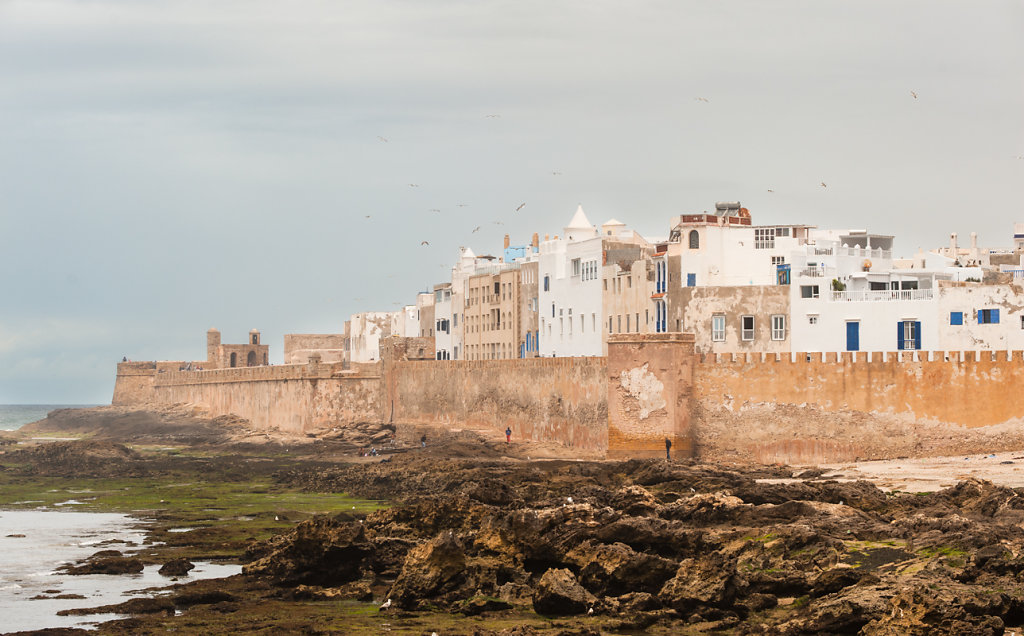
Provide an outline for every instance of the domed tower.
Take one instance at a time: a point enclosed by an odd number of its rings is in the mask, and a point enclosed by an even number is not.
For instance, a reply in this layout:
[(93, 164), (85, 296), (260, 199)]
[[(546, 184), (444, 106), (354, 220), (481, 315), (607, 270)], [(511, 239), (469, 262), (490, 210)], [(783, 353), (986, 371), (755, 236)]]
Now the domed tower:
[(210, 328), (207, 333), (207, 361), (211, 369), (212, 368), (217, 368), (218, 364), (219, 350), (221, 343), (221, 334), (217, 328)]
[(249, 345), (260, 345), (260, 333), (257, 329), (252, 329), (249, 333)]

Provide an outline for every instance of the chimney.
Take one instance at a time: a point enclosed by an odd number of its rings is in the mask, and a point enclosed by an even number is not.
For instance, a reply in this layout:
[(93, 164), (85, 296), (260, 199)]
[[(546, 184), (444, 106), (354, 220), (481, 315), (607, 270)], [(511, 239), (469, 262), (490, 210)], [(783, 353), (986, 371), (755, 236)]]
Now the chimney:
[(510, 245), (510, 235), (505, 233), (504, 238), (504, 249), (508, 249)]
[(537, 232), (533, 233), (532, 238), (531, 244), (533, 247), (535, 252), (538, 249), (539, 245), (539, 236)]
[(958, 255), (957, 253), (958, 249), (957, 244), (957, 235), (955, 232), (951, 234), (950, 243), (951, 257), (956, 259)]

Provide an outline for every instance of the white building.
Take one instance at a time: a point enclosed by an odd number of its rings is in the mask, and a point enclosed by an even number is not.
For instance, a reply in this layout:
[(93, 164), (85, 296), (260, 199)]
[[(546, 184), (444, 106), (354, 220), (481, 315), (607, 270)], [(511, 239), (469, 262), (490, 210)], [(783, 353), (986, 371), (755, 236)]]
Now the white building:
[(606, 356), (607, 319), (604, 305), (603, 282), (606, 276), (614, 276), (617, 272), (608, 272), (604, 262), (605, 246), (609, 242), (646, 244), (643, 238), (620, 222), (612, 220), (602, 226), (600, 231), (591, 224), (580, 205), (566, 228), (562, 238), (546, 239), (540, 245), (538, 261), (538, 306), (539, 356), (546, 357)]
[(393, 314), (389, 312), (363, 312), (352, 315), (349, 322), (350, 350), (350, 358), (351, 362), (359, 363), (372, 362), (380, 359), (380, 342), (381, 338), (391, 335), (391, 329)]
[(452, 335), (452, 328), (454, 317), (458, 312), (453, 313), (453, 306), (452, 283), (446, 282), (434, 286), (434, 309), (435, 359), (440, 360), (458, 359), (453, 356), (455, 350)]

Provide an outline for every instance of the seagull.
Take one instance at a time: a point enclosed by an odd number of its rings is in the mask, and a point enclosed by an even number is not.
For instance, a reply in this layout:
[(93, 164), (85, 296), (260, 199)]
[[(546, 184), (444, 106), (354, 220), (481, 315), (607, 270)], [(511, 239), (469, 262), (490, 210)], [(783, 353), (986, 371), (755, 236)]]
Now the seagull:
[(484, 118), (500, 118), (500, 114), (488, 114), (484, 116), (486, 117)]
[(423, 245), (429, 246), (429, 242), (425, 240), (423, 241), (421, 241), (421, 246), (425, 246)]
[(775, 191), (772, 189), (768, 189), (767, 192), (772, 193)]
[(442, 212), (441, 211), (440, 209), (431, 209), (430, 211), (438, 213)]
[(477, 226), (477, 227), (473, 229), (471, 233), (476, 233), (479, 229), (480, 231), (480, 226)]
[(389, 140), (382, 136), (377, 136), (378, 140), (387, 143)]
[(821, 187), (826, 188), (827, 186), (828, 185), (824, 182), (822, 182), (820, 183)]
[(912, 91), (910, 91), (910, 93), (914, 99), (917, 99), (918, 96), (917, 96), (916, 92)]
[(706, 98), (702, 97), (696, 97), (695, 100), (697, 101), (708, 102), (710, 101)]
[(551, 174), (554, 176), (559, 176), (563, 174), (561, 172), (553, 171)]
[(389, 608), (391, 606), (392, 602), (391, 598), (389, 598), (380, 606), (379, 610), (385, 610)]
[(588, 616), (592, 616), (594, 612), (593, 607), (589, 607), (587, 613)]
[(501, 221), (495, 220), (497, 221), (493, 221), (493, 223), (499, 225), (503, 225), (503, 222)]
[(278, 521), (280, 521), (279, 516), (275, 515), (275, 519), (273, 520)]
[(371, 215), (365, 215), (366, 220), (367, 219), (371, 218)]
[(419, 187), (419, 184), (409, 183), (409, 187)]
[(566, 499), (569, 504), (573, 504), (573, 499), (570, 495), (569, 497), (566, 497)]
[(526, 203), (524, 202), (517, 207), (515, 211), (517, 212), (521, 210), (524, 206), (525, 208)]
[(467, 204), (462, 203), (460, 203), (456, 205), (458, 206), (456, 207), (467, 207)]

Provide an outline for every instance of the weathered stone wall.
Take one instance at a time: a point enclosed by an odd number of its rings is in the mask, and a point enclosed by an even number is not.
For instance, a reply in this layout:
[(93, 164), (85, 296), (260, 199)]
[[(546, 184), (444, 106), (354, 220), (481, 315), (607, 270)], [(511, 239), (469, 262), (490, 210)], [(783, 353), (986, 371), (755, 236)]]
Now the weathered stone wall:
[(1023, 408), (1017, 398), (1024, 386), (1024, 359), (1021, 352), (984, 352), (873, 354), (833, 354), (758, 355), (710, 356), (696, 363), (694, 373), (694, 427), (698, 455), (716, 459), (738, 458), (764, 462), (817, 463), (850, 461), (855, 459), (950, 455), (1020, 449), (1024, 443)]
[(311, 354), (320, 354), (322, 363), (342, 362), (344, 358), (345, 340), (345, 334), (284, 334), (284, 364), (307, 364)]
[(117, 364), (117, 371), (112, 401), (113, 405), (143, 404), (155, 401), (155, 396), (153, 390), (153, 382), (157, 372), (157, 362), (122, 362)]
[(514, 438), (558, 443), (583, 450), (604, 450), (607, 446), (607, 374), (605, 358), (540, 358), (530, 359), (471, 361), (398, 361), (385, 373), (389, 376), (385, 412), (393, 408), (395, 422), (463, 429), (467, 428), (503, 430), (511, 426)]
[(609, 336), (607, 365), (608, 433), (607, 457), (612, 458), (641, 457), (665, 457), (667, 440), (671, 441), (672, 457), (689, 457), (693, 455), (693, 434), (690, 421), (694, 362), (694, 338), (692, 334), (672, 333), (651, 334), (618, 334)]
[(213, 415), (232, 414), (246, 418), (257, 428), (297, 434), (313, 433), (364, 421), (382, 421), (380, 365), (363, 365), (351, 372), (342, 372), (340, 364), (320, 365), (310, 364), (209, 370), (194, 372), (168, 372), (154, 376), (152, 387), (153, 401), (161, 403), (193, 403), (207, 408)]

